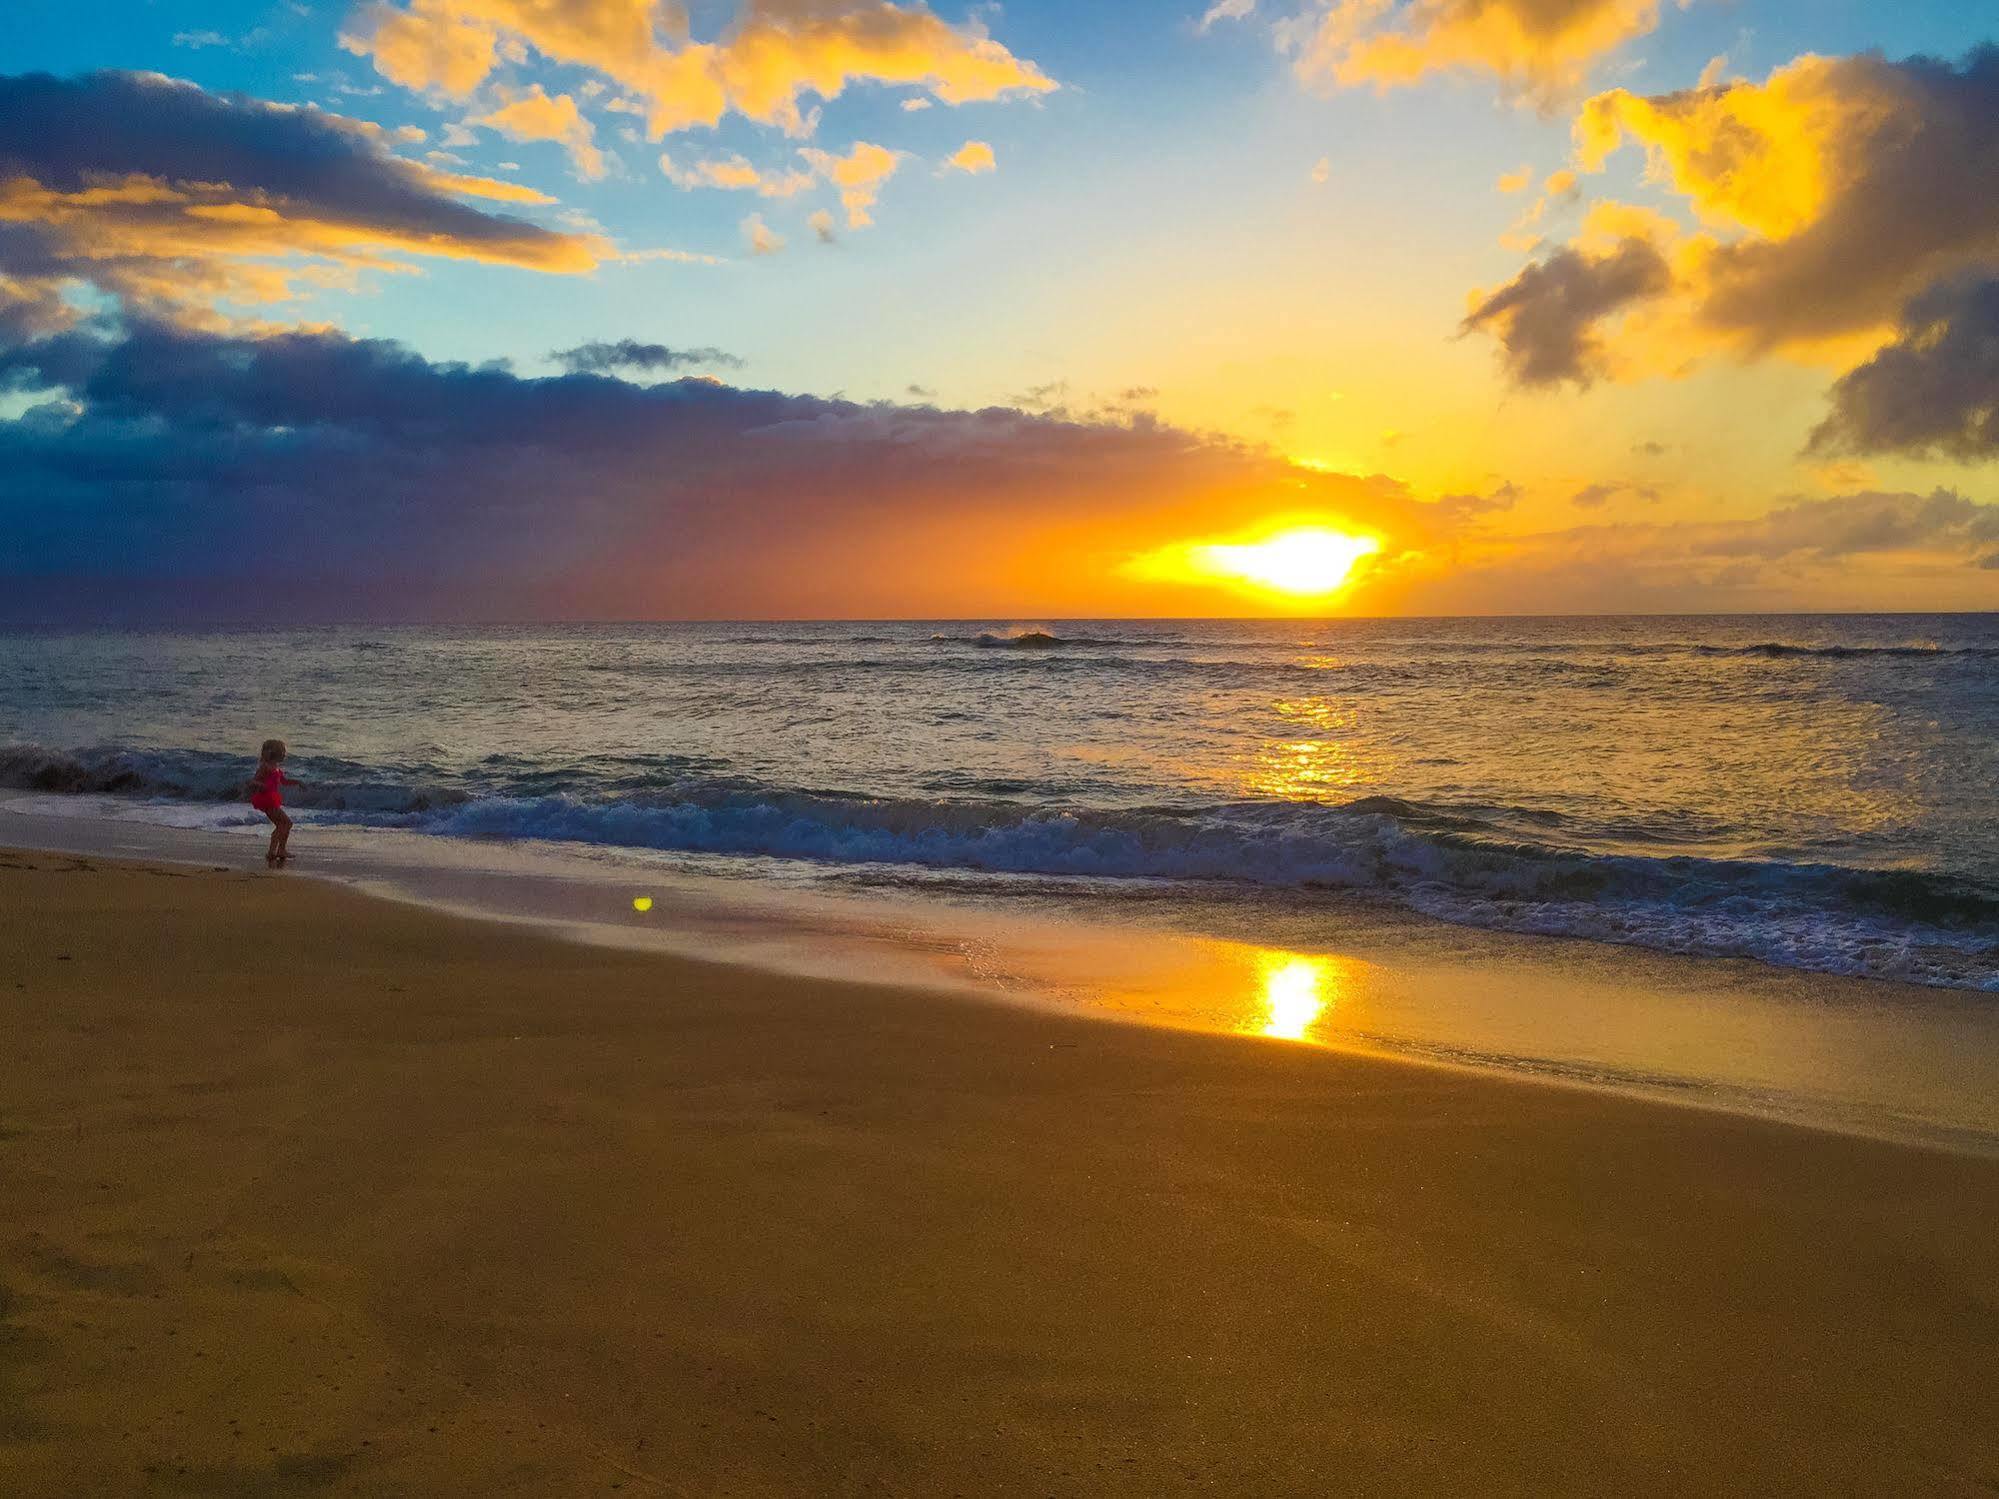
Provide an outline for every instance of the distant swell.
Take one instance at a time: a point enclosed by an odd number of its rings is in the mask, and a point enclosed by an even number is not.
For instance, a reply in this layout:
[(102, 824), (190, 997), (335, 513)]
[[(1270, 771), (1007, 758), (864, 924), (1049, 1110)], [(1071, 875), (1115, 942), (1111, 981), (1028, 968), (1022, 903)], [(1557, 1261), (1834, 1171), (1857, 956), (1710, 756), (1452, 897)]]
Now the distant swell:
[[(1371, 893), (1443, 919), (1515, 931), (1586, 938), (1702, 955), (1747, 957), (1798, 968), (1999, 991), (1999, 884), (1965, 876), (1800, 863), (1594, 853), (1553, 841), (1581, 836), (1554, 814), (1538, 809), (1424, 804), (1377, 796), (1340, 805), (1269, 801), (1125, 809), (1069, 807), (998, 798), (903, 799), (778, 788), (721, 776), (693, 761), (580, 762), (567, 773), (495, 759), (458, 774), (429, 766), (374, 767), (323, 758), (301, 764), (309, 785), (292, 798), (310, 820), (480, 838), (561, 840), (690, 853), (768, 856), (858, 867), (896, 867), (1061, 879), (1229, 882), (1295, 892), (1343, 890)], [(105, 747), (68, 752), (15, 744), (0, 748), (0, 786), (49, 792), (96, 793), (209, 805), (216, 823), (248, 818), (241, 801), (247, 756)]]
[(1928, 658), (1961, 656), (1999, 659), (1999, 647), (1977, 646), (1948, 647), (1924, 644), (1882, 645), (1832, 645), (1816, 646), (1774, 642), (1762, 642), (1740, 646), (1695, 645), (1689, 648), (1696, 654), (1715, 656), (1756, 656), (1768, 658), (1798, 657), (1836, 659), (1879, 657)]
[(932, 634), (931, 643), (968, 644), (981, 649), (994, 649), (1036, 651), (1083, 646), (1117, 646), (1131, 643), (1107, 637), (1057, 636), (1045, 630), (1030, 629), (1008, 632), (980, 632), (967, 636)]

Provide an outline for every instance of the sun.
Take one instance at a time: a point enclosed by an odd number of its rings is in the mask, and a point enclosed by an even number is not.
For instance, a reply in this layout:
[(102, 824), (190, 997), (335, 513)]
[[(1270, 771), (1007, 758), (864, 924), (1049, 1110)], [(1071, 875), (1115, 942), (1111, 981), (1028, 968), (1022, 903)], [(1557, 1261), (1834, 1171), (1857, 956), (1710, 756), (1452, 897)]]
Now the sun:
[(1348, 582), (1358, 561), (1381, 550), (1379, 541), (1374, 537), (1349, 534), (1322, 527), (1302, 527), (1281, 531), (1261, 541), (1247, 544), (1210, 544), (1192, 547), (1189, 560), (1215, 577), (1240, 581), (1299, 598), (1321, 597), (1336, 592)]
[(1322, 523), (1278, 523), (1244, 539), (1190, 541), (1173, 544), (1132, 559), (1125, 570), (1133, 576), (1159, 581), (1225, 587), (1276, 602), (1295, 604), (1325, 600), (1348, 586), (1360, 561), (1382, 551), (1380, 538)]

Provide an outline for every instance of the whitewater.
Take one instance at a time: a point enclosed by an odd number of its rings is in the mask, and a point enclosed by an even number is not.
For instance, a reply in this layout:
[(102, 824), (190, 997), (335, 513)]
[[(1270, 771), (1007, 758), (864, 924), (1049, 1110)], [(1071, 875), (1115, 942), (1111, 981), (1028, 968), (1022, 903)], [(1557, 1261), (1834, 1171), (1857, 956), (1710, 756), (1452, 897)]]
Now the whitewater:
[(226, 828), (256, 820), (240, 793), (263, 737), (289, 739), (301, 822), (474, 840), (595, 844), (761, 880), (1072, 908), (1138, 901), (1334, 928), (1358, 902), (1465, 925), (1999, 993), (1999, 616), (1980, 615), (1302, 622), (951, 621), (13, 633), (0, 637), (0, 789), (85, 801), (184, 827)]

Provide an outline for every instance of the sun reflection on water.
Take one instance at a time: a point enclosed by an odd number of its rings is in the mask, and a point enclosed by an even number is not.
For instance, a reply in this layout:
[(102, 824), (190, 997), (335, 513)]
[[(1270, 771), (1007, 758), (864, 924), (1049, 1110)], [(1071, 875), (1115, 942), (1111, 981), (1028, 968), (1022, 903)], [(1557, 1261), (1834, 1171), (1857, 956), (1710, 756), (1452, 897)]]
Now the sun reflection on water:
[(1353, 705), (1322, 697), (1277, 700), (1270, 706), (1275, 716), (1305, 732), (1266, 739), (1243, 770), (1244, 786), (1254, 793), (1291, 800), (1320, 798), (1332, 794), (1350, 793), (1357, 787), (1379, 783), (1388, 770), (1378, 747), (1360, 748), (1367, 742), (1357, 731), (1357, 712)]

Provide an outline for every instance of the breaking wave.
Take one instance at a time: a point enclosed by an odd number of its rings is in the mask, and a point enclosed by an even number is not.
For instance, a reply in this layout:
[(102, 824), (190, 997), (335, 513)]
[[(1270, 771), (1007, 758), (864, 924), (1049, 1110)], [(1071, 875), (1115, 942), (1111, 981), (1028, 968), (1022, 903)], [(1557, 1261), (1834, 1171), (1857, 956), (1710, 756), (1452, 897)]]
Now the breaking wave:
[[(1257, 886), (1311, 900), (1329, 891), (1364, 892), (1446, 920), (1513, 931), (1593, 939), (1692, 954), (1751, 958), (1783, 966), (1999, 992), (1999, 884), (1971, 876), (1792, 862), (1588, 851), (1607, 830), (1579, 826), (1546, 809), (1365, 798), (1341, 804), (1259, 801), (1121, 808), (1065, 806), (998, 797), (893, 798), (776, 787), (719, 774), (713, 764), (669, 758), (546, 767), (494, 758), (460, 771), (423, 763), (384, 767), (323, 758), (300, 762), (308, 786), (288, 798), (310, 821), (399, 828), (457, 837), (564, 840), (665, 851), (807, 860), (863, 871), (919, 868), (978, 876), (1033, 876), (1070, 882), (1083, 894), (1093, 881), (1199, 882)], [(20, 744), (0, 747), (0, 786), (208, 804), (222, 822), (238, 816), (249, 757), (208, 752), (100, 747), (70, 752)], [(1625, 846), (1646, 841), (1645, 829), (1611, 829)]]

